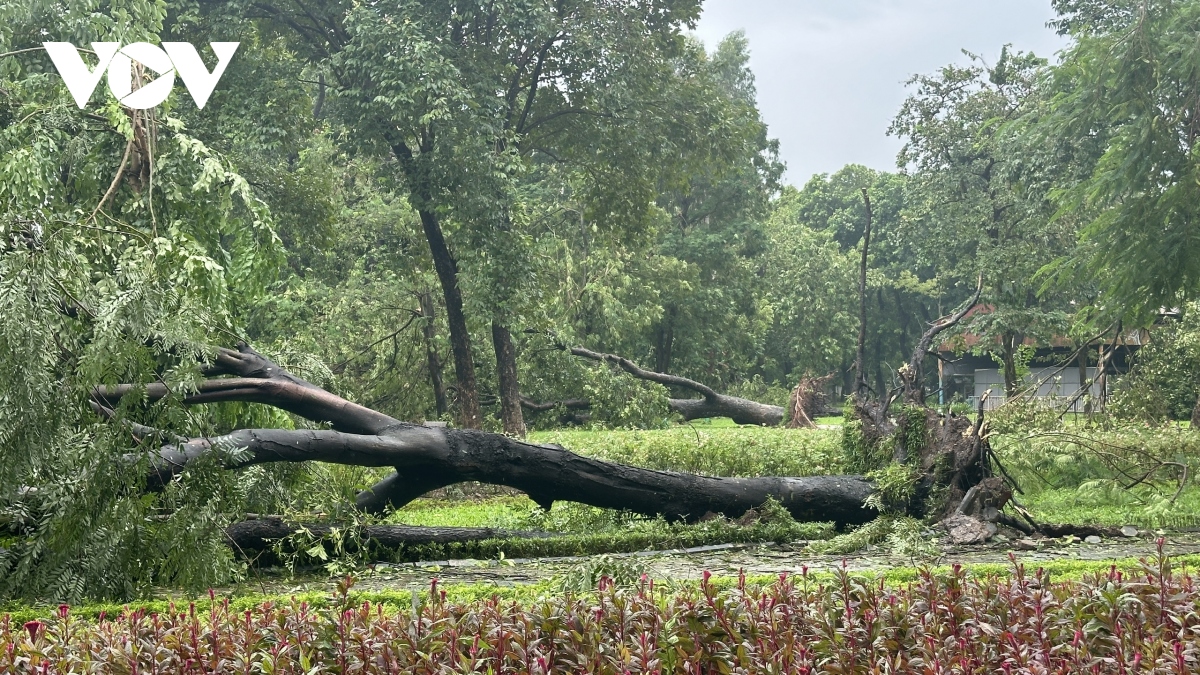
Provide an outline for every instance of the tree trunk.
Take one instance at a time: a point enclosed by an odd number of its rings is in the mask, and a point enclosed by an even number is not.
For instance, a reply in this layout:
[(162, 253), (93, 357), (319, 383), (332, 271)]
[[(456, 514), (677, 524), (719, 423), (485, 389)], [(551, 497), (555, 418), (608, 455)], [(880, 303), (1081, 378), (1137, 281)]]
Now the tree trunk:
[(1193, 408), (1190, 420), (1191, 428), (1193, 430), (1200, 430), (1200, 396), (1199, 394)]
[[(759, 403), (745, 399), (717, 394), (711, 398), (689, 399), (668, 398), (668, 408), (678, 414), (686, 421), (716, 417), (729, 417), (738, 424), (749, 424), (763, 426), (776, 426), (782, 422), (784, 411), (782, 407)], [(590, 410), (591, 402), (584, 399), (573, 399), (555, 402), (539, 403), (526, 399), (522, 399), (522, 406), (533, 412), (542, 412), (561, 407), (564, 413), (560, 419), (565, 423), (582, 423), (588, 418), (574, 411)]]
[[(158, 490), (195, 461), (217, 452), (229, 469), (271, 462), (320, 461), (359, 466), (394, 467), (397, 471), (357, 497), (358, 508), (373, 512), (403, 505), (429, 491), (464, 481), (478, 481), (521, 489), (545, 509), (559, 499), (688, 522), (715, 512), (735, 518), (773, 497), (798, 520), (864, 523), (877, 514), (863, 503), (874, 491), (872, 483), (859, 476), (724, 478), (646, 469), (579, 456), (558, 446), (531, 444), (505, 436), (469, 429), (435, 428), (408, 424), (337, 397), (294, 376), (242, 343), (237, 351), (222, 349), (204, 372), (208, 377), (230, 375), (201, 382), (194, 393), (180, 398), (185, 405), (248, 400), (275, 406), (319, 422), (331, 424), (333, 429), (248, 429), (213, 438), (178, 439), (150, 452), (130, 453), (129, 461), (150, 460), (147, 487)], [(143, 394), (152, 402), (170, 394), (162, 383), (97, 387), (93, 392), (93, 401), (110, 409), (126, 394)], [(135, 436), (169, 438), (168, 434), (140, 427)]]
[(427, 209), (419, 209), (419, 214), (445, 300), (452, 353), (455, 366), (459, 423), (464, 428), (479, 428), (482, 421), (469, 332), (463, 310), (463, 302), (457, 276), (458, 272), (457, 263), (447, 246), (436, 214)]
[(869, 247), (873, 216), (871, 204), (867, 188), (863, 187), (861, 192), (867, 216), (863, 235), (858, 285), (859, 299), (859, 328), (856, 344), (854, 395), (862, 399), (868, 397), (869, 389), (867, 384), (864, 358), (867, 326), (866, 309), (866, 291), (869, 256)]
[(436, 308), (430, 293), (423, 290), (418, 296), (418, 300), (424, 322), (422, 329), (426, 350), (427, 366), (434, 395), (437, 415), (441, 418), (447, 411), (447, 405), (446, 390), (442, 374), (442, 364), (436, 348), (436, 325), (435, 316)]
[(501, 416), (504, 432), (513, 437), (524, 438), (526, 434), (526, 426), (523, 418), (517, 368), (516, 351), (510, 331), (499, 323), (492, 322), (492, 339), (497, 362)]
[(712, 397), (696, 399), (684, 399), (670, 398), (667, 403), (671, 410), (681, 415), (685, 421), (718, 417), (730, 417), (735, 423), (764, 426), (776, 426), (783, 422), (784, 410), (781, 406), (765, 404), (737, 397), (717, 394)]
[(1018, 343), (1018, 335), (1006, 331), (1002, 336), (1002, 354), (1003, 374), (1006, 399), (1011, 399), (1016, 396), (1018, 381), (1016, 365), (1016, 354)]
[(654, 348), (655, 370), (662, 373), (669, 372), (672, 360), (673, 343), (674, 339), (673, 326), (674, 308), (670, 307), (664, 312), (664, 316), (655, 334), (656, 339)]

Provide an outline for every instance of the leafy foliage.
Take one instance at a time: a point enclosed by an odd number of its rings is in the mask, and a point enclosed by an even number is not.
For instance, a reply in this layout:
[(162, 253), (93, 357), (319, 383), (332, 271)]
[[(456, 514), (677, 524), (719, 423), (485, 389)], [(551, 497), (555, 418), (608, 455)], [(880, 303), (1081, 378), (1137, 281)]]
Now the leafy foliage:
[(1200, 9), (1194, 3), (1165, 1), (1096, 3), (1088, 1), (1064, 0), (1056, 3), (1061, 16), (1057, 28), (1075, 41), (1051, 76), (1051, 111), (1041, 124), (1038, 139), (1056, 151), (1052, 167), (1061, 177), (1051, 192), (1059, 208), (1060, 219), (1077, 218), (1085, 223), (1079, 250), (1056, 268), (1063, 278), (1095, 278), (1108, 299), (1121, 312), (1147, 318), (1160, 308), (1194, 295), (1200, 275), (1194, 230), (1200, 203), (1197, 140), (1200, 130), (1200, 108), (1197, 103), (1200, 84), (1200, 47), (1194, 39), (1200, 20)]
[(1113, 416), (1140, 421), (1161, 422), (1168, 420), (1190, 420), (1200, 396), (1200, 337), (1199, 313), (1196, 303), (1189, 303), (1179, 321), (1172, 321), (1155, 327), (1152, 340), (1138, 352), (1133, 368), (1121, 381), (1110, 405)]
[[(190, 355), (198, 365), (214, 336), (236, 335), (239, 314), (261, 297), (281, 257), (269, 211), (226, 157), (190, 134), (171, 100), (151, 113), (132, 112), (108, 102), (95, 113), (77, 109), (44, 54), (28, 52), (0, 58), (0, 370), (0, 523), (21, 534), (0, 548), (0, 596), (79, 598), (93, 596), (128, 597), (146, 592), (152, 583), (175, 583), (197, 588), (229, 580), (239, 568), (220, 541), (224, 522), (272, 474), (259, 471), (234, 477), (212, 464), (157, 495), (140, 495), (147, 466), (142, 451), (156, 447), (159, 436), (132, 433), (128, 419), (193, 433), (256, 418), (245, 407), (220, 409), (210, 416), (182, 410), (175, 396), (149, 407), (133, 397), (105, 415), (116, 418), (107, 425), (86, 404), (94, 385), (160, 380), (178, 395), (199, 376), (198, 366), (164, 367), (175, 355)], [(157, 41), (166, 9), (160, 2), (129, 2), (119, 7), (79, 2), (68, 7), (0, 5), (0, 53), (46, 39)], [(269, 423), (288, 423), (277, 414)]]

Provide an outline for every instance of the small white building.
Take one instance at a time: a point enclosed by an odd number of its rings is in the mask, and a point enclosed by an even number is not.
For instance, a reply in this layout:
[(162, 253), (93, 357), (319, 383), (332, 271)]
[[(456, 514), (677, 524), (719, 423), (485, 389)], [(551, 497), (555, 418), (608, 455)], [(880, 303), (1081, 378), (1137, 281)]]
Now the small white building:
[[(1066, 367), (1032, 367), (1025, 381), (1027, 387), (1037, 386), (1035, 397), (1060, 401), (1065, 404), (1068, 399), (1075, 397), (1081, 387), (1079, 368), (1073, 364)], [(1003, 375), (999, 368), (974, 368), (973, 379), (973, 394), (966, 398), (972, 408), (977, 407), (979, 399), (987, 392), (988, 397), (984, 404), (985, 410), (992, 410), (1002, 405), (1006, 400), (1006, 395)], [(1099, 398), (1101, 383), (1096, 380), (1096, 367), (1087, 367), (1085, 381), (1090, 383), (1090, 391), (1083, 396), (1078, 397), (1071, 407), (1071, 412), (1084, 412), (1085, 401), (1088, 394), (1092, 400)], [(1111, 378), (1106, 378), (1107, 385), (1111, 389)]]

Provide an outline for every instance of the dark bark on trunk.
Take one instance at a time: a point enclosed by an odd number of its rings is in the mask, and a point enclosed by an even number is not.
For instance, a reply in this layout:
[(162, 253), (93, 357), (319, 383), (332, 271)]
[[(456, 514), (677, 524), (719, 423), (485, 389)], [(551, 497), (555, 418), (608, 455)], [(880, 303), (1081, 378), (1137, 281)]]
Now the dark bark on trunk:
[(418, 300), (424, 322), (422, 328), (426, 351), (427, 366), (434, 395), (437, 417), (442, 417), (448, 410), (446, 391), (442, 373), (442, 363), (436, 348), (436, 307), (430, 292), (423, 292), (418, 295)]
[(868, 191), (864, 186), (861, 190), (867, 217), (863, 236), (859, 276), (859, 328), (856, 346), (856, 354), (854, 366), (855, 374), (855, 386), (854, 395), (864, 401), (870, 392), (866, 380), (864, 358), (867, 326), (866, 319), (866, 289), (869, 247), (873, 215)]
[[(749, 424), (773, 426), (778, 425), (783, 420), (783, 411), (781, 407), (718, 394), (714, 398), (688, 399), (668, 398), (668, 407), (683, 417), (685, 421), (715, 417), (729, 417), (739, 424)], [(522, 399), (522, 407), (533, 412), (543, 412), (561, 407), (564, 411), (564, 422), (576, 422), (587, 421), (574, 411), (588, 410), (591, 406), (590, 401), (583, 399), (572, 399), (554, 402), (539, 403), (526, 399)]]
[[(206, 375), (233, 375), (237, 377), (207, 380), (199, 384), (194, 392), (170, 392), (163, 383), (152, 383), (142, 386), (149, 401), (157, 401), (169, 395), (177, 395), (185, 405), (230, 401), (256, 402), (271, 405), (313, 421), (331, 424), (335, 430), (360, 434), (376, 434), (400, 422), (396, 419), (336, 396), (289, 373), (245, 344), (239, 343), (236, 350), (220, 348), (213, 363), (203, 370)], [(113, 409), (119, 399), (137, 389), (130, 384), (95, 388), (92, 395), (94, 402)]]
[(455, 367), (459, 424), (465, 428), (479, 428), (482, 421), (469, 333), (463, 309), (463, 302), (457, 276), (457, 263), (447, 246), (436, 214), (426, 209), (419, 209), (419, 214), (445, 300), (452, 353)]
[(492, 337), (497, 363), (501, 417), (505, 434), (519, 438), (524, 438), (526, 434), (526, 427), (523, 417), (521, 399), (519, 389), (516, 349), (510, 331), (499, 323), (492, 322)]
[(700, 393), (703, 399), (682, 399), (672, 398), (668, 400), (668, 406), (688, 420), (716, 417), (731, 417), (736, 423), (775, 426), (783, 422), (784, 410), (781, 406), (760, 403), (746, 399), (720, 394), (706, 385), (684, 377), (646, 370), (630, 360), (618, 355), (601, 353), (577, 347), (561, 347), (576, 356), (613, 365), (637, 378), (658, 383), (670, 387), (676, 387)]
[(654, 354), (656, 372), (669, 372), (672, 360), (673, 342), (673, 328), (674, 308), (668, 308), (664, 314), (664, 317), (656, 332), (656, 340)]
[(237, 455), (225, 454), (226, 467), (236, 468), (271, 462), (321, 461), (359, 466), (394, 466), (398, 472), (360, 495), (356, 504), (365, 511), (380, 512), (388, 506), (398, 508), (431, 490), (466, 481), (478, 481), (521, 489), (546, 510), (556, 501), (572, 501), (676, 520), (696, 521), (711, 512), (736, 517), (774, 497), (799, 520), (863, 523), (876, 515), (862, 504), (874, 489), (869, 481), (859, 476), (721, 478), (646, 469), (579, 456), (558, 446), (535, 445), (489, 432), (401, 424), (380, 435), (369, 436), (322, 430), (241, 430), (221, 437), (165, 446), (151, 456), (152, 470), (147, 479), (150, 487), (160, 487), (185, 469), (188, 464), (216, 451), (241, 449)]
[(1190, 421), (1192, 430), (1200, 430), (1200, 396), (1199, 394), (1192, 410)]
[(685, 421), (717, 417), (730, 417), (735, 423), (765, 426), (776, 426), (783, 422), (784, 411), (782, 407), (769, 404), (765, 404), (737, 397), (718, 394), (712, 397), (696, 399), (668, 399), (668, 405), (671, 410), (681, 415)]
[(1011, 332), (1007, 332), (1002, 335), (1002, 353), (1003, 373), (1006, 398), (1011, 399), (1016, 395), (1017, 387), (1016, 353), (1019, 339), (1017, 335)]
[(874, 518), (874, 512), (862, 506), (873, 487), (861, 477), (847, 476), (795, 478), (718, 478), (643, 469), (579, 456), (559, 447), (533, 445), (486, 432), (448, 429), (435, 431), (443, 438), (424, 440), (420, 449), (414, 451), (409, 463), (439, 469), (431, 482), (420, 486), (421, 476), (406, 474), (400, 466), (399, 477), (386, 486), (378, 486), (359, 498), (359, 506), (372, 511), (387, 503), (399, 507), (414, 494), (457, 482), (477, 480), (521, 489), (546, 510), (556, 501), (574, 501), (601, 507), (627, 510), (646, 515), (662, 515), (668, 519), (695, 521), (710, 512), (738, 516), (774, 497), (799, 520), (831, 520), (844, 523), (861, 523)]
[[(129, 460), (150, 459), (147, 487), (160, 488), (196, 460), (215, 454), (230, 469), (271, 462), (320, 461), (360, 466), (393, 466), (397, 471), (357, 497), (357, 507), (374, 512), (403, 505), (428, 491), (468, 480), (508, 486), (524, 491), (547, 510), (554, 501), (563, 500), (678, 520), (697, 520), (712, 512), (736, 517), (774, 497), (799, 520), (850, 524), (867, 522), (877, 514), (863, 503), (875, 488), (861, 476), (722, 478), (652, 470), (583, 457), (557, 446), (534, 445), (513, 438), (475, 430), (426, 427), (404, 423), (341, 399), (291, 375), (243, 344), (238, 351), (222, 350), (206, 373), (238, 377), (206, 380), (198, 386), (199, 393), (183, 399), (190, 403), (217, 401), (253, 401), (284, 408), (312, 419), (331, 423), (337, 430), (246, 429), (218, 437), (175, 441), (147, 453), (130, 453)], [(98, 407), (136, 390), (129, 384), (95, 389), (93, 396)], [(168, 393), (160, 384), (145, 385), (145, 390), (160, 398)], [(657, 380), (682, 378), (654, 373)]]
[[(429, 527), (402, 525), (371, 525), (357, 528), (357, 539), (366, 545), (392, 549), (416, 545), (464, 543), (500, 538), (546, 538), (554, 534), (545, 532), (504, 530), (495, 528)], [(302, 526), (274, 517), (265, 517), (233, 523), (226, 530), (226, 537), (235, 551), (250, 553), (268, 550), (277, 542), (294, 534)], [(323, 538), (329, 535), (335, 526), (344, 531), (348, 526), (326, 525), (303, 525), (315, 538)]]

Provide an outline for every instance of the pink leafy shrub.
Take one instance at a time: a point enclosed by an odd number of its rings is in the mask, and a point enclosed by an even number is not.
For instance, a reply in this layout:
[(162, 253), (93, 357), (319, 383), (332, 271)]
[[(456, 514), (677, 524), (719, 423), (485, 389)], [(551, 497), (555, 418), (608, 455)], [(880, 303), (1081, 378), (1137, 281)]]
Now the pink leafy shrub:
[(545, 599), (523, 605), (492, 600), (468, 604), (449, 603), (434, 581), (425, 600), (403, 610), (349, 600), (347, 583), (328, 609), (315, 609), (303, 603), (265, 604), (244, 613), (231, 612), (228, 602), (200, 611), (193, 605), (165, 614), (130, 613), (114, 619), (80, 621), (63, 606), (55, 616), (32, 627), (0, 619), (0, 673), (124, 673), (144, 675), (174, 673), (530, 673), (679, 673), (683, 674), (776, 673), (1190, 673), (1200, 671), (1200, 597), (1190, 576), (1172, 573), (1161, 549), (1158, 558), (1129, 576), (1116, 569), (1079, 581), (1052, 582), (1043, 571), (1029, 574), (1017, 563), (1010, 577), (973, 578), (960, 568), (942, 576), (924, 572), (914, 584), (895, 588), (840, 573), (833, 584), (818, 584), (806, 575), (784, 576), (763, 588), (747, 586), (743, 577), (734, 589), (718, 592), (707, 576), (696, 589), (665, 593), (646, 578), (636, 588), (618, 588), (605, 578), (594, 595)]

